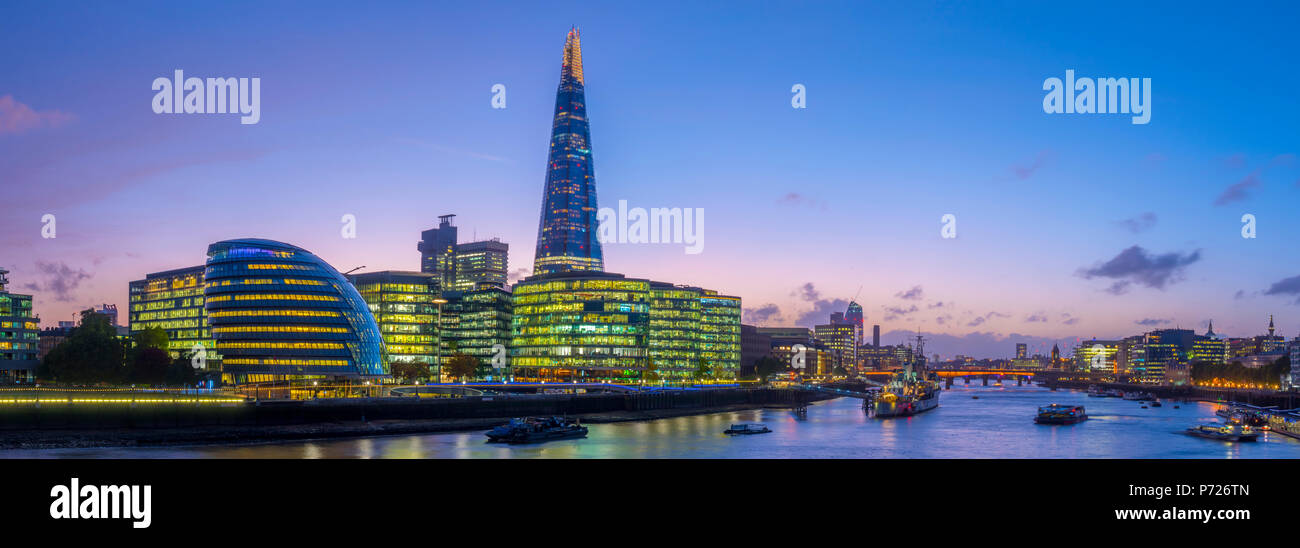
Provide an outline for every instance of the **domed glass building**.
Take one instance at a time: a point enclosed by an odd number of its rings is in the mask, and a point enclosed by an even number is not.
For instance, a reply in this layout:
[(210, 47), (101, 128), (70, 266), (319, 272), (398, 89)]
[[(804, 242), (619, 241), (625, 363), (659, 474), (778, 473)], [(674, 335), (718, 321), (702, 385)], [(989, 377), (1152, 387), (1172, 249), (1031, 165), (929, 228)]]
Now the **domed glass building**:
[(223, 356), (223, 374), (230, 383), (266, 382), (291, 378), (357, 378), (387, 375), (380, 330), (367, 305), (355, 288), (333, 267), (306, 250), (280, 242), (257, 239), (239, 239), (213, 243), (208, 247), (204, 291), (205, 305), (217, 351)]

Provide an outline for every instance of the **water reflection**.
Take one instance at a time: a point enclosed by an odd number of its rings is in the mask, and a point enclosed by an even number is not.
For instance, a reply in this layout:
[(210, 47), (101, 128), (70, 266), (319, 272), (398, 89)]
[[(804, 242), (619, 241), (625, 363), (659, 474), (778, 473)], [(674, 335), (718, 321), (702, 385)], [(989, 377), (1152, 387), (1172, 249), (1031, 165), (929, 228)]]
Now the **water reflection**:
[[(1300, 441), (1269, 433), (1253, 444), (1231, 444), (1182, 435), (1187, 426), (1218, 420), (1213, 403), (1188, 403), (1145, 409), (1137, 402), (1111, 398), (1089, 398), (1081, 392), (1051, 391), (1036, 387), (957, 385), (941, 394), (941, 407), (910, 418), (879, 420), (866, 417), (858, 400), (841, 399), (810, 406), (804, 419), (789, 409), (768, 409), (721, 413), (644, 422), (589, 425), (589, 438), (518, 446), (487, 444), (481, 431), (423, 435), (292, 442), (261, 445), (0, 451), (0, 458), (395, 458), (412, 459), (435, 458), (970, 458), (1300, 458)], [(1050, 403), (1085, 405), (1091, 420), (1071, 426), (1041, 426), (1031, 422), (1038, 406)], [(770, 434), (730, 437), (721, 432), (736, 422), (765, 422), (774, 432)]]

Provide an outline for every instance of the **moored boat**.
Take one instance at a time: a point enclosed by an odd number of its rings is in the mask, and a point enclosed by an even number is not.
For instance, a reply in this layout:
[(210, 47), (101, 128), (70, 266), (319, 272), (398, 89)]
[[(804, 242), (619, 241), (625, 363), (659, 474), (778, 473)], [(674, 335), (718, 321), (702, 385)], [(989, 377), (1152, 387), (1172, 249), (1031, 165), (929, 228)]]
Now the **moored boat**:
[(539, 418), (527, 417), (513, 419), (507, 424), (496, 427), (484, 434), (489, 438), (489, 442), (501, 442), (514, 444), (539, 442), (560, 439), (585, 437), (588, 433), (588, 428), (581, 425), (578, 421), (560, 417)]
[(1088, 418), (1083, 406), (1077, 406), (1058, 404), (1053, 403), (1049, 405), (1039, 407), (1035, 422), (1038, 424), (1061, 425), (1074, 424), (1082, 421)]
[(767, 433), (772, 432), (766, 425), (759, 423), (742, 423), (740, 424), (733, 424), (723, 433), (730, 435), (749, 435)]
[(1233, 423), (1226, 424), (1204, 424), (1189, 428), (1185, 431), (1189, 435), (1210, 439), (1233, 442), (1255, 442), (1258, 435), (1251, 427)]
[(936, 408), (939, 404), (939, 393), (941, 389), (936, 377), (932, 372), (927, 372), (924, 363), (923, 338), (918, 335), (914, 355), (914, 360), (906, 364), (904, 369), (893, 376), (873, 401), (873, 417), (881, 418), (906, 417)]

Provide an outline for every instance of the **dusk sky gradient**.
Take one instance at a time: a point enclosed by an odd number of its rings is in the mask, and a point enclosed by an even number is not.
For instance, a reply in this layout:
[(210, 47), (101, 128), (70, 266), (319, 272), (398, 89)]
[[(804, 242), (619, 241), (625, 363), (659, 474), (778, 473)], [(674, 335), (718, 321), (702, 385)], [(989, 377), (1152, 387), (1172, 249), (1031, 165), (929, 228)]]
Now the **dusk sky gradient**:
[[(606, 271), (701, 286), (743, 297), (747, 322), (780, 325), (822, 323), (859, 291), (868, 327), (879, 322), (892, 345), (917, 328), (933, 335), (930, 351), (1005, 358), (1019, 341), (1042, 353), (1056, 340), (1129, 336), (1160, 326), (1205, 327), (1233, 337), (1261, 334), (1271, 313), (1288, 339), (1300, 331), (1300, 249), (1300, 115), (1295, 2), (1214, 7), (1199, 3), (584, 3), (187, 3), (17, 2), (0, 19), (0, 189), (0, 266), (9, 268), (12, 290), (35, 294), (35, 309), (47, 327), (94, 303), (127, 304), (127, 283), (150, 272), (202, 264), (207, 243), (238, 237), (270, 238), (307, 248), (341, 270), (419, 270), (416, 240), (441, 214), (455, 213), (463, 241), (498, 237), (511, 245), (510, 269), (531, 269), (564, 33), (580, 27), (599, 205), (705, 208), (705, 252), (688, 256), (681, 245), (605, 245)], [(151, 82), (178, 69), (193, 77), (261, 77), (261, 123), (241, 126), (238, 115), (154, 115)], [(1044, 114), (1042, 82), (1071, 68), (1080, 76), (1152, 78), (1152, 118), (1148, 125), (1132, 125), (1128, 115)], [(940, 217), (957, 215), (958, 238), (940, 238)], [(807, 109), (791, 109), (791, 85), (807, 87)], [(358, 238), (342, 239), (340, 216), (358, 218)], [(40, 218), (57, 215), (57, 239), (42, 239)], [(1241, 216), (1258, 218), (1258, 238), (1241, 238)], [(507, 109), (491, 109), (491, 87), (507, 87)], [(1127, 280), (1122, 295), (1107, 290)]]

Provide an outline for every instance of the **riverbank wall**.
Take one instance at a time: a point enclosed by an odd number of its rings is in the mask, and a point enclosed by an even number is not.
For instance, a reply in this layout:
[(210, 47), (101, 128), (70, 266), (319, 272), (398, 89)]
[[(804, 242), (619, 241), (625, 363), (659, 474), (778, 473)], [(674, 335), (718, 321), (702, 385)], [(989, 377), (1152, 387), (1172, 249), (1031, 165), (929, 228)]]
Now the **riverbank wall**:
[(0, 433), (29, 430), (160, 429), (215, 427), (264, 427), (352, 422), (493, 419), (523, 416), (574, 415), (609, 413), (646, 413), (668, 410), (694, 410), (699, 412), (736, 406), (799, 406), (827, 397), (799, 390), (768, 388), (742, 388), (737, 389), (672, 390), (617, 394), (498, 395), (455, 398), (363, 398), (215, 403), (196, 401), (155, 401), (137, 404), (121, 401), (110, 403), (67, 402), (0, 406)]

